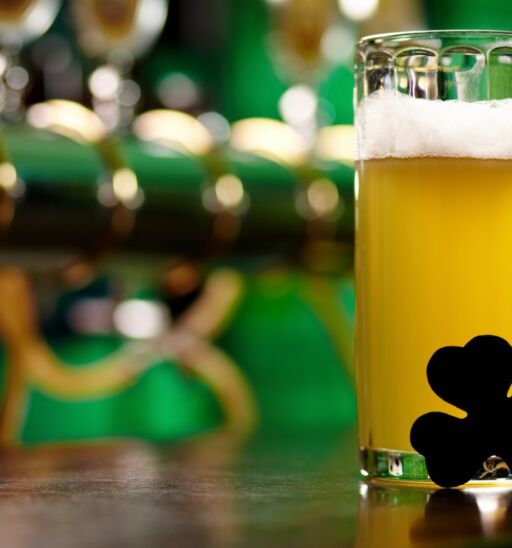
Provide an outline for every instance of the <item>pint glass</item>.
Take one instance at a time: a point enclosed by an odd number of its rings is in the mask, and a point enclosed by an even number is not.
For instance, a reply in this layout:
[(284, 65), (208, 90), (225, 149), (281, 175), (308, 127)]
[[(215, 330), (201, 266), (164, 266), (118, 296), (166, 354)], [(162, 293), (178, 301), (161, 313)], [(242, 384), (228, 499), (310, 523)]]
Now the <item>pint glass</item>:
[[(427, 364), (436, 351), (444, 347), (462, 347), (479, 335), (494, 335), (512, 343), (512, 33), (487, 31), (427, 31), (363, 38), (358, 45), (356, 61), (356, 120), (358, 137), (356, 239), (356, 281), (357, 305), (356, 361), (358, 374), (358, 417), (363, 476), (410, 481), (428, 481), (424, 458), (414, 451), (409, 437), (415, 419), (429, 412), (441, 412), (464, 419), (466, 412), (438, 396), (427, 382)], [(490, 462), (485, 461), (475, 479), (491, 479), (509, 474), (497, 454)], [(472, 386), (490, 374), (483, 365)], [(446, 453), (446, 459), (458, 459), (460, 455)]]

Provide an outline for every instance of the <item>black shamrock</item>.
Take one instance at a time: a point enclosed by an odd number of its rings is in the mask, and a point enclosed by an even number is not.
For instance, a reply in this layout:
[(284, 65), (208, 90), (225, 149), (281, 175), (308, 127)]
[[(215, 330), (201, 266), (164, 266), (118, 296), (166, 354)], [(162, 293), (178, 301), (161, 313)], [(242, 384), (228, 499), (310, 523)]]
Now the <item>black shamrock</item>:
[(512, 470), (512, 400), (506, 396), (512, 382), (512, 347), (503, 338), (487, 335), (475, 337), (463, 347), (445, 347), (438, 350), (432, 355), (427, 367), (428, 382), (435, 393), (447, 402), (467, 412), (467, 417), (462, 420), (441, 412), (432, 412), (419, 417), (412, 426), (410, 438), (413, 448), (425, 457), (427, 469), (432, 481), (443, 487), (454, 487), (465, 483), (475, 476), (484, 461), (494, 455), (500, 456)]

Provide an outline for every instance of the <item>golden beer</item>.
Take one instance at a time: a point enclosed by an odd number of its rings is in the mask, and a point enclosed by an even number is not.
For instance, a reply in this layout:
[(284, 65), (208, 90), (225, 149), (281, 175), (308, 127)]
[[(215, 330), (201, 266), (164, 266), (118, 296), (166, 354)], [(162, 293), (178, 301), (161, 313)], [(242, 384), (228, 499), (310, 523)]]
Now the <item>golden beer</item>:
[(491, 333), (512, 341), (512, 161), (441, 157), (369, 160), (359, 166), (357, 265), (357, 297), (359, 305), (357, 317), (357, 348), (359, 381), (363, 388), (359, 397), (359, 431), (361, 444), (368, 448), (413, 451), (408, 438), (411, 426), (421, 414), (436, 410), (463, 417), (464, 413), (437, 397), (427, 383), (426, 366), (434, 351), (444, 346), (463, 346), (476, 335)]
[[(463, 346), (479, 335), (494, 335), (512, 343), (512, 131), (512, 33), (493, 33), (489, 31), (441, 31), (378, 36), (364, 39), (358, 45), (356, 69), (356, 122), (358, 134), (358, 178), (356, 186), (356, 360), (358, 388), (358, 415), (363, 474), (375, 478), (428, 481), (424, 458), (413, 451), (410, 440), (411, 427), (420, 416), (439, 411), (463, 419), (467, 414), (438, 397), (427, 381), (427, 363), (438, 349), (449, 346)], [(499, 477), (484, 467), (474, 479)], [(446, 455), (446, 459), (458, 459), (457, 455)]]

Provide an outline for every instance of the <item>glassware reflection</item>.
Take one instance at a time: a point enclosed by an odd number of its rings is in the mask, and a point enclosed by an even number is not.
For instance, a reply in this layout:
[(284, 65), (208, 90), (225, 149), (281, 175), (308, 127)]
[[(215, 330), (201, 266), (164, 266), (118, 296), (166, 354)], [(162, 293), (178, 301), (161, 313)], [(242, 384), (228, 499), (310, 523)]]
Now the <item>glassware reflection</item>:
[(460, 490), (444, 489), (433, 491), (381, 487), (361, 484), (356, 547), (393, 546), (397, 547), (438, 546), (441, 542), (443, 546), (460, 545), (464, 542), (471, 542), (479, 546), (497, 542), (505, 546), (512, 542), (512, 491), (505, 488), (480, 488)]

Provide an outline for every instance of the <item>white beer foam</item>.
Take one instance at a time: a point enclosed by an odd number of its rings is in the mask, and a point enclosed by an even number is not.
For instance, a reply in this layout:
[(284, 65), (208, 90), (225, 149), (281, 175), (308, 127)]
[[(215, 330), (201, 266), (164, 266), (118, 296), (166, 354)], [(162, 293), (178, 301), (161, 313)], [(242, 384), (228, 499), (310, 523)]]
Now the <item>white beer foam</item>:
[(455, 100), (444, 101), (419, 99), (394, 91), (385, 90), (373, 93), (363, 100), (357, 110), (356, 117), (358, 140), (358, 159), (426, 157), (463, 157), (489, 159), (512, 159), (512, 99), (495, 100), (469, 103)]

